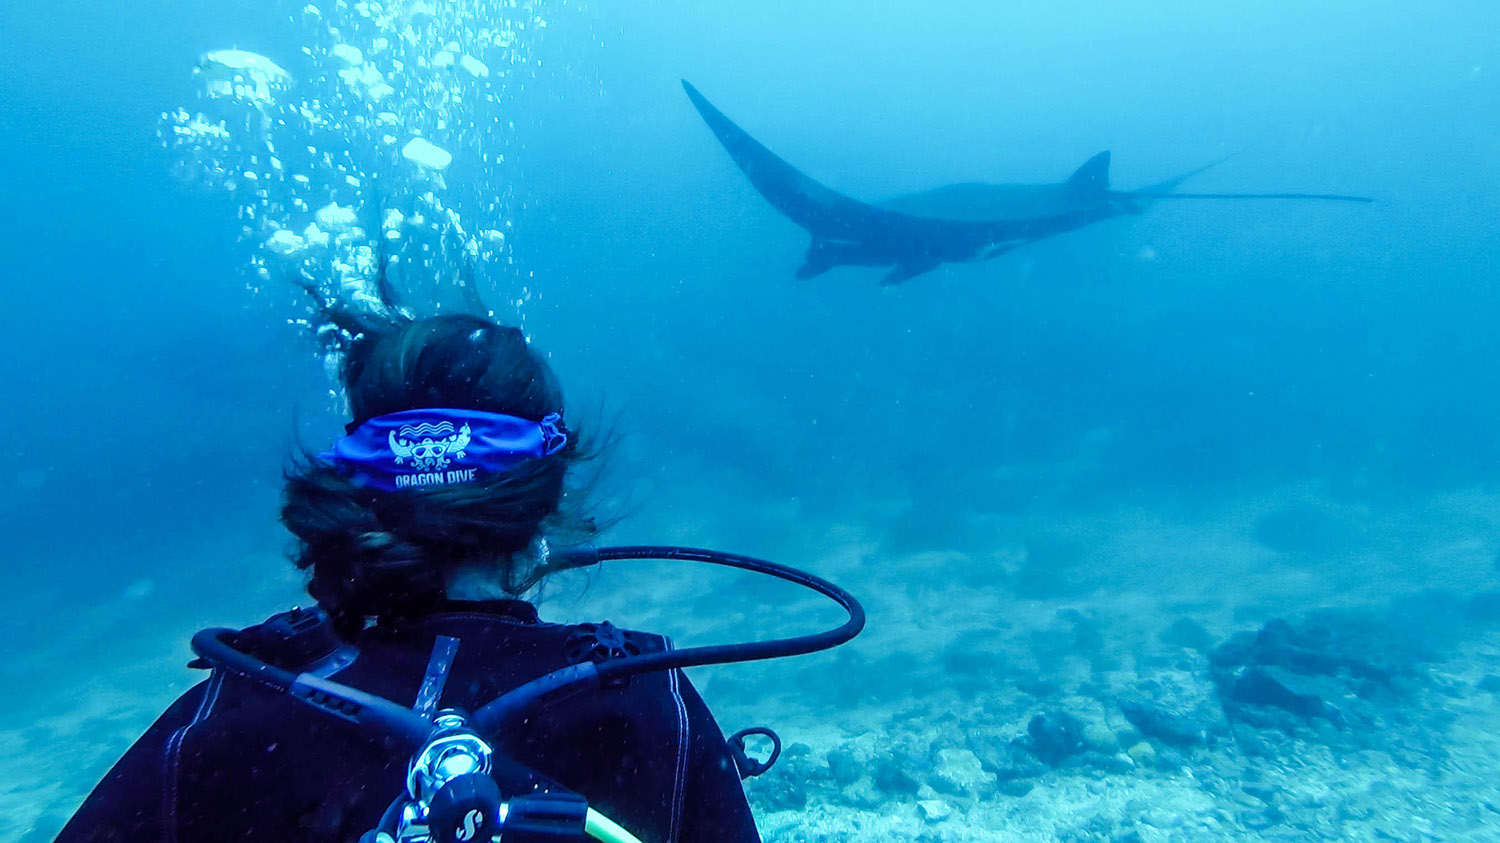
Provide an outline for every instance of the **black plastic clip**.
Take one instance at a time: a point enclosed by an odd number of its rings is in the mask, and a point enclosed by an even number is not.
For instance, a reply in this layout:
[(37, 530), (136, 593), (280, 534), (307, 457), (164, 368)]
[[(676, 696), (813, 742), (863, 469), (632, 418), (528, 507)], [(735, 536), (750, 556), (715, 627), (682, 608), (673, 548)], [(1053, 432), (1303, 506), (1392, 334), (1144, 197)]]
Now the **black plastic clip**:
[(576, 841), (584, 839), (588, 803), (584, 797), (572, 793), (552, 792), (511, 798), (499, 838), (502, 843), (557, 843), (561, 841)]
[[(273, 616), (262, 623), (239, 631), (233, 638), (234, 646), (278, 667), (326, 677), (348, 666), (357, 658), (358, 650), (338, 639), (325, 612), (317, 608), (295, 608)], [(191, 668), (200, 669), (213, 668), (213, 663), (200, 657), (187, 664)]]
[[(641, 649), (626, 632), (605, 621), (598, 624), (581, 624), (565, 641), (565, 655), (571, 665), (589, 661), (600, 664), (616, 659), (640, 655)], [(629, 676), (608, 682), (606, 687), (621, 687), (629, 683)]]
[[(742, 780), (758, 776), (768, 771), (778, 760), (782, 750), (781, 738), (769, 727), (757, 726), (740, 730), (727, 739), (731, 755)], [(755, 735), (764, 736), (772, 741), (772, 749), (768, 757), (763, 761), (756, 760), (748, 755), (745, 738)]]

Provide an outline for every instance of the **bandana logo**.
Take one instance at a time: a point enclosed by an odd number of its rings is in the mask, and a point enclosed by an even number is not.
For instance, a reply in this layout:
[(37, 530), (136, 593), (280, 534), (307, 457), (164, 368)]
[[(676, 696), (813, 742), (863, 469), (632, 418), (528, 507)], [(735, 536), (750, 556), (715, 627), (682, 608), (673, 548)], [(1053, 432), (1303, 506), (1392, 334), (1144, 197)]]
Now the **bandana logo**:
[(388, 442), (397, 465), (405, 465), (407, 460), (411, 460), (411, 466), (418, 471), (437, 471), (447, 468), (455, 459), (461, 460), (466, 457), (465, 451), (471, 441), (471, 428), (466, 422), (457, 431), (449, 420), (435, 423), (426, 422), (416, 425), (406, 425), (389, 434)]

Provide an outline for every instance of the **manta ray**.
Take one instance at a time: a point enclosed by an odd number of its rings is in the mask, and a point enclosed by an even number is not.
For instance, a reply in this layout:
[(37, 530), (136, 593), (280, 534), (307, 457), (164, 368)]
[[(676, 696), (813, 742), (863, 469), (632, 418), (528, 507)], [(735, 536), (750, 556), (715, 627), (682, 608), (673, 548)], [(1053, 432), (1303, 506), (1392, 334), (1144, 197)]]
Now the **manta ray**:
[(1121, 215), (1141, 213), (1150, 201), (1164, 199), (1307, 199), (1370, 203), (1370, 197), (1335, 194), (1279, 193), (1230, 194), (1174, 192), (1177, 185), (1225, 160), (1217, 161), (1140, 190), (1113, 191), (1109, 182), (1110, 152), (1095, 154), (1063, 182), (1050, 184), (1008, 184), (958, 183), (873, 204), (850, 198), (810, 178), (761, 144), (716, 108), (690, 83), (683, 79), (684, 90), (701, 116), (750, 183), (777, 211), (810, 233), (811, 242), (797, 278), (811, 278), (841, 266), (891, 267), (881, 283), (898, 284), (948, 263), (988, 260), (1017, 247)]

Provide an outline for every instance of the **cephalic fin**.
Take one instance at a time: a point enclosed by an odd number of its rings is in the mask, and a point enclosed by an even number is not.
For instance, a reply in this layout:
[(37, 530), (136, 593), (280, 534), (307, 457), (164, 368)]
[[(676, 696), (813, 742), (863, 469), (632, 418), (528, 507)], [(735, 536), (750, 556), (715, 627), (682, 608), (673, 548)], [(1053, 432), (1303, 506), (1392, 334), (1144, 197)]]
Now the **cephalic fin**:
[(919, 262), (912, 262), (895, 265), (881, 280), (882, 286), (891, 286), (899, 284), (937, 268), (942, 261), (927, 259)]
[(809, 246), (803, 264), (795, 273), (795, 277), (799, 279), (806, 279), (821, 275), (838, 265), (838, 257), (837, 252), (832, 243), (826, 239), (814, 237)]

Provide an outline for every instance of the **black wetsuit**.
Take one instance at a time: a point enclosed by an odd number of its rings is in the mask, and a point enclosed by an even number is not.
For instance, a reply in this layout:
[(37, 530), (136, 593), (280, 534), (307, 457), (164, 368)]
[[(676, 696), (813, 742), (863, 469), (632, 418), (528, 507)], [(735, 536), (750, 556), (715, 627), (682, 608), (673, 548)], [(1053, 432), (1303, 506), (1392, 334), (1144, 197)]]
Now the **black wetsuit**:
[[(115, 765), (56, 839), (64, 843), (83, 841), (353, 841), (374, 827), (391, 800), (403, 791), (408, 758), (348, 724), (243, 679), (218, 673), (182, 696)], [(514, 758), (588, 798), (591, 805), (647, 843), (739, 842), (760, 840), (724, 737), (699, 695), (678, 670), (633, 677), (626, 685), (562, 701), (528, 722), (525, 733), (511, 736), (504, 747)], [(540, 623), (532, 605), (521, 601), (449, 602), (416, 620), (368, 629), (357, 639), (358, 659), (332, 676), (334, 680), (407, 705), (414, 701), (438, 634), (461, 641), (439, 705), (471, 711), (504, 692), (579, 658), (580, 627)], [(671, 645), (660, 636), (626, 632), (628, 647), (652, 652)]]

